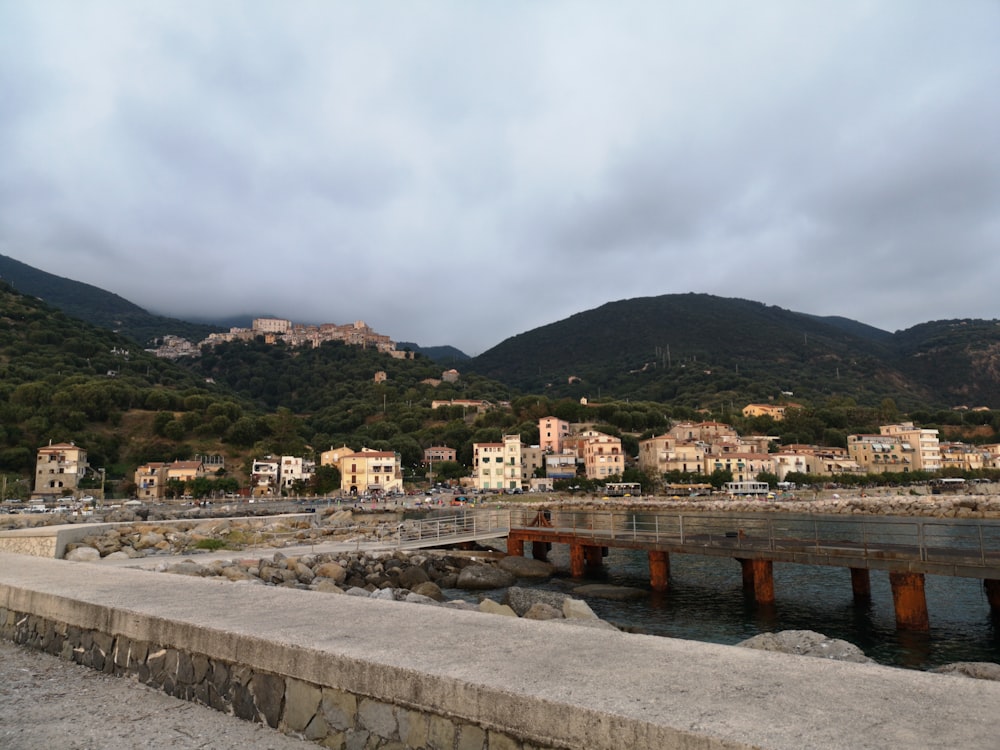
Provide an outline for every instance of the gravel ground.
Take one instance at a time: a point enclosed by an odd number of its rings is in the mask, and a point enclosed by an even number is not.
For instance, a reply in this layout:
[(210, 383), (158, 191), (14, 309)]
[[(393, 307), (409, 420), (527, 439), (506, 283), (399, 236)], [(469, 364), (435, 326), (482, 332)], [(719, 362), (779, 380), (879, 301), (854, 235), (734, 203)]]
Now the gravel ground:
[(0, 640), (0, 747), (5, 750), (130, 750), (149, 747), (174, 750), (192, 750), (204, 748), (242, 748), (246, 750), (300, 750), (319, 747), (311, 742), (284, 735), (265, 726), (244, 721), (203, 706), (174, 698), (127, 678), (118, 678), (39, 652)]

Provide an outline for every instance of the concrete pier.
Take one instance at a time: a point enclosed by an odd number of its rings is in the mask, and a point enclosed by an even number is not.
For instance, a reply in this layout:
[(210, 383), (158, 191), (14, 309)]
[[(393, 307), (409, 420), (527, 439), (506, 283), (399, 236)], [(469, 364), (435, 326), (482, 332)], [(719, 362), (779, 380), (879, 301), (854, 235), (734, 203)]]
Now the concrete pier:
[(542, 622), (420, 605), (156, 573), (104, 565), (0, 554), (0, 635), (134, 679), (166, 673), (171, 690), (200, 700), (199, 675), (227, 675), (241, 712), (287, 731), (318, 734), (323, 729), (358, 738), (363, 731), (401, 747), (543, 748), (728, 750), (763, 748), (778, 750), (909, 747), (981, 750), (996, 748), (995, 706), (1000, 704), (1000, 683), (595, 629), (558, 621)]

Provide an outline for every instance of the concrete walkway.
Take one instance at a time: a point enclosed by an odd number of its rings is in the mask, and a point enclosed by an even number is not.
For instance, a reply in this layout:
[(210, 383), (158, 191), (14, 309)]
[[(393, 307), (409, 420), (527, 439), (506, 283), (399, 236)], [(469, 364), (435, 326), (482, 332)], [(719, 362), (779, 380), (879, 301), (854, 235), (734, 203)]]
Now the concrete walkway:
[[(130, 637), (141, 637), (145, 621), (162, 637), (198, 629), (200, 651), (221, 658), (255, 660), (255, 666), (321, 683), (324, 674), (357, 675), (388, 690), (405, 683), (413, 690), (411, 697), (465, 717), (541, 727), (579, 747), (658, 747), (635, 738), (673, 736), (686, 739), (680, 747), (773, 748), (777, 750), (905, 747), (996, 750), (997, 742), (995, 712), (1000, 703), (1000, 684), (952, 676), (840, 662), (663, 638), (595, 630), (570, 624), (517, 619), (410, 604), (165, 575), (93, 564), (0, 555), (0, 606), (15, 610), (29, 602), (47, 616), (69, 622), (83, 610), (113, 608)], [(574, 717), (607, 717), (585, 728), (599, 734), (609, 727), (637, 727), (635, 735), (623, 744), (604, 735), (586, 743)]]
[(37, 750), (49, 748), (64, 750), (134, 750), (140, 746), (174, 750), (203, 750), (207, 748), (245, 748), (249, 750), (306, 750), (317, 747), (311, 742), (282, 734), (264, 725), (250, 723), (197, 704), (180, 700), (132, 681), (109, 676), (41, 652), (34, 651), (0, 640), (0, 746), (6, 750)]

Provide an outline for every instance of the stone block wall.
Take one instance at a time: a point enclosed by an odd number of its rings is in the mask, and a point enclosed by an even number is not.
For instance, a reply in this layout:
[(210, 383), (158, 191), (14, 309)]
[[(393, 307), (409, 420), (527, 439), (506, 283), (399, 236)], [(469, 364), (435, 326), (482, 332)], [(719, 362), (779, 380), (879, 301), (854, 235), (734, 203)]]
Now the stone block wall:
[(56, 622), (36, 615), (0, 608), (0, 637), (112, 675), (134, 679), (180, 699), (193, 701), (245, 720), (257, 722), (337, 750), (352, 748), (368, 750), (419, 748), (434, 750), (540, 750), (565, 746), (536, 744), (497, 730), (434, 713), (376, 700), (359, 694), (208, 657), (204, 655)]

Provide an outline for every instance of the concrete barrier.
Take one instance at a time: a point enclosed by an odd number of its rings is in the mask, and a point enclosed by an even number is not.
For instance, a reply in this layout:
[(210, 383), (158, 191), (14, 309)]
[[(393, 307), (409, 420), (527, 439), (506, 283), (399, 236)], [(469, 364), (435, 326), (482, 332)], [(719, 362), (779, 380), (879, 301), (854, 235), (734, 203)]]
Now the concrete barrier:
[(545, 748), (631, 749), (676, 748), (996, 748), (994, 709), (1000, 702), (1000, 684), (964, 678), (607, 631), (559, 621), (541, 622), (419, 605), (188, 577), (0, 553), (0, 636), (109, 672), (156, 685), (167, 692), (336, 747), (398, 747), (494, 750)]

